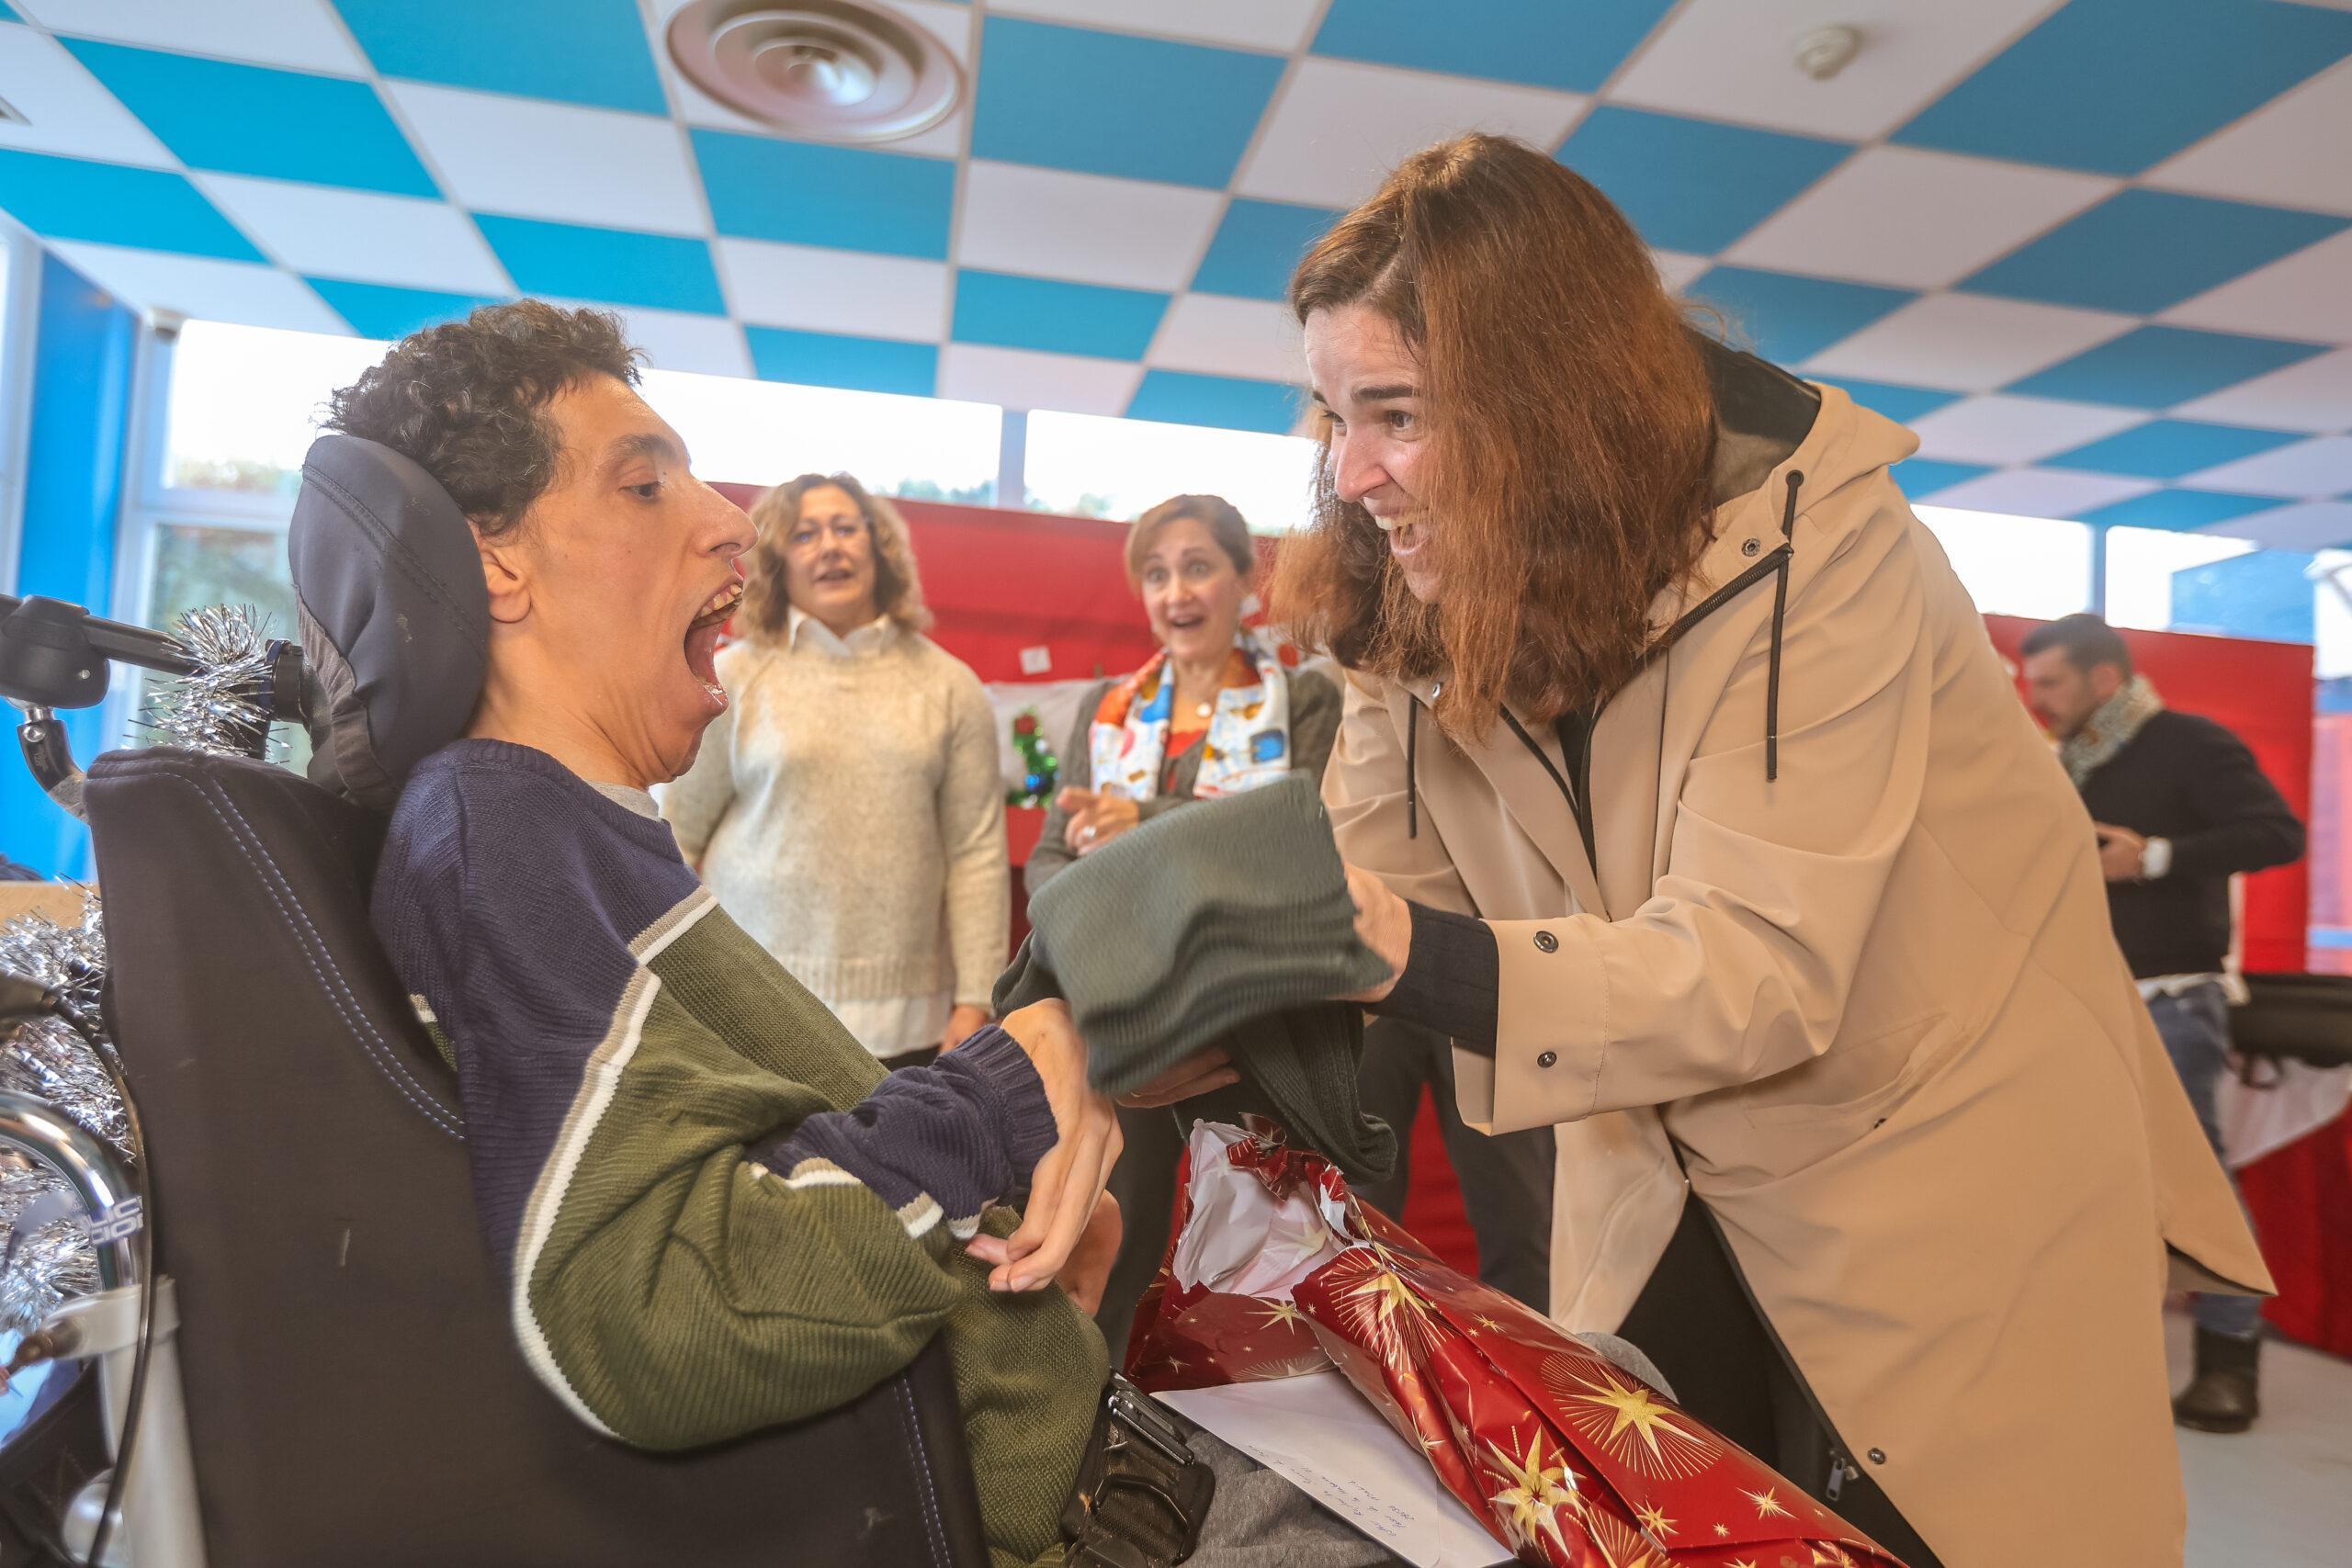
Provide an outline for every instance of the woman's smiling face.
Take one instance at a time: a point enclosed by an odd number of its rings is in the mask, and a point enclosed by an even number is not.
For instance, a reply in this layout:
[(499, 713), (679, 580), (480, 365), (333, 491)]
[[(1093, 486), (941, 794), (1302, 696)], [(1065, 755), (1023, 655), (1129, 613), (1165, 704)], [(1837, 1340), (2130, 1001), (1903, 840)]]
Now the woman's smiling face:
[(1233, 647), (1249, 586), (1205, 525), (1194, 517), (1179, 516), (1159, 526), (1143, 561), (1138, 584), (1153, 635), (1182, 663), (1202, 664)]
[(1429, 446), (1419, 363), (1393, 320), (1366, 305), (1348, 305), (1313, 311), (1305, 324), (1306, 355), (1317, 410), (1330, 421), (1328, 457), (1334, 491), (1341, 501), (1362, 504), (1387, 535), (1389, 548), (1411, 592), (1424, 603), (1434, 603), (1440, 592), (1440, 565), (1434, 525), (1423, 502)]

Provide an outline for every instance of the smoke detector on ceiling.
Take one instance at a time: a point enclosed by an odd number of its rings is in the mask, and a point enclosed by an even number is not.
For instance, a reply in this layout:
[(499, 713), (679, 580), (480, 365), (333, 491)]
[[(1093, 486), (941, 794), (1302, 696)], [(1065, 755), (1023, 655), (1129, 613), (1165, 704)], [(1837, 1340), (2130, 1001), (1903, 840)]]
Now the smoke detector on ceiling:
[(1826, 81), (1837, 75), (1857, 54), (1863, 39), (1860, 31), (1850, 25), (1838, 24), (1815, 28), (1795, 39), (1792, 46), (1794, 62), (1800, 71), (1816, 81)]
[(744, 115), (797, 135), (834, 142), (879, 143), (917, 134), (946, 118), (964, 96), (964, 73), (944, 43), (919, 24), (873, 0), (694, 0), (673, 17), (665, 33), (669, 53), (684, 74), (705, 94)]

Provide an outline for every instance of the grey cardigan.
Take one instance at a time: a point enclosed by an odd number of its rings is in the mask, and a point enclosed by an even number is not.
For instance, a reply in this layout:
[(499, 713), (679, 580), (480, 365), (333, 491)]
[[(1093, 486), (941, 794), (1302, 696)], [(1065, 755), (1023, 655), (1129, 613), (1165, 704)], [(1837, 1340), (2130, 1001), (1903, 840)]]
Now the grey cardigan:
[[(1306, 772), (1318, 786), (1337, 734), (1342, 710), (1341, 693), (1332, 678), (1316, 670), (1288, 671), (1293, 772)], [(1064, 840), (1069, 814), (1057, 803), (1050, 806), (1024, 869), (1024, 887), (1031, 897), (1077, 858)], [(1089, 691), (1080, 706), (1078, 722), (1062, 752), (1057, 795), (1061, 787), (1092, 788), (1090, 736), (1093, 716), (1113, 681), (1105, 680)], [(1204, 733), (1176, 757), (1168, 790), (1138, 804), (1140, 819), (1148, 821), (1165, 811), (1191, 802), (1207, 737)]]

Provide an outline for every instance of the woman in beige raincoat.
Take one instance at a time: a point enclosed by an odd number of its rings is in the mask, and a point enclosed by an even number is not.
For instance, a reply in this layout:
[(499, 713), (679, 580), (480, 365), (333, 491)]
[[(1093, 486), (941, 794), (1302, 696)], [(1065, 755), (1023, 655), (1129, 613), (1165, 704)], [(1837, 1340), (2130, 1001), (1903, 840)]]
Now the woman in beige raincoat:
[(1453, 1036), (1464, 1118), (1497, 1131), (1558, 1124), (1553, 1313), (1574, 1329), (1622, 1331), (1650, 1352), (1686, 1402), (1912, 1563), (1956, 1568), (2178, 1562), (2185, 1523), (2158, 1313), (2167, 1278), (2259, 1293), (2268, 1276), (2113, 945), (2090, 822), (2016, 696), (1964, 588), (1887, 471), (1917, 441), (1887, 419), (1687, 330), (1624, 219), (1584, 180), (1520, 143), (1473, 136), (1419, 153), (1308, 254), (1292, 285), (1329, 449), (1317, 523), (1286, 551), (1281, 607), (1353, 672), (1325, 790), (1370, 939), (1400, 970), (1376, 1005)]

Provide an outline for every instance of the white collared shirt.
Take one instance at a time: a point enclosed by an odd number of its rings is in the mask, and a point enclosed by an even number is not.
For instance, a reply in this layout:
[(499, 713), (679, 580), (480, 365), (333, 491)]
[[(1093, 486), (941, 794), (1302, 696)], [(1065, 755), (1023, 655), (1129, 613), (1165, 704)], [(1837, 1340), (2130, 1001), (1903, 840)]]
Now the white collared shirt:
[(788, 607), (786, 645), (796, 650), (805, 647), (838, 657), (871, 656), (888, 647), (895, 637), (898, 626), (887, 614), (851, 630), (845, 637), (835, 634), (829, 626), (796, 605)]

